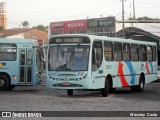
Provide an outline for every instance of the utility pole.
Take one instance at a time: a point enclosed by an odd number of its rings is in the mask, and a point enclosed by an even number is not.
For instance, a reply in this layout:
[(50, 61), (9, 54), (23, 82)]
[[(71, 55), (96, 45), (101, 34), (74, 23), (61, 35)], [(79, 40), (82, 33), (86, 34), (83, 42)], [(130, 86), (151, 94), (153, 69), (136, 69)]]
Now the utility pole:
[[(122, 27), (124, 30), (124, 0), (120, 0), (122, 1), (122, 23), (123, 23)], [(127, 0), (125, 0), (125, 1), (126, 1)]]
[[(122, 28), (123, 30), (125, 26), (124, 23), (124, 0), (120, 0), (122, 1)], [(123, 38), (124, 36), (124, 30), (123, 32)], [(125, 0), (125, 1), (126, 1), (127, 0)]]
[(135, 16), (135, 4), (134, 0), (133, 1), (133, 15), (134, 21), (136, 17)]

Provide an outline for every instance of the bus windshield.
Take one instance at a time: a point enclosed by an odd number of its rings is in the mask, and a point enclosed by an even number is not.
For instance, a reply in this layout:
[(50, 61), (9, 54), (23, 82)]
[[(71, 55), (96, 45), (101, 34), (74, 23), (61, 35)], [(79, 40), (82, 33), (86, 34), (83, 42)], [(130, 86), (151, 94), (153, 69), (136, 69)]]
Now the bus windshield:
[(69, 44), (71, 45), (62, 44), (58, 45), (57, 43), (57, 45), (49, 47), (48, 64), (48, 70), (51, 71), (87, 71), (88, 69), (89, 49), (90, 45), (82, 44), (73, 44), (75, 45)]

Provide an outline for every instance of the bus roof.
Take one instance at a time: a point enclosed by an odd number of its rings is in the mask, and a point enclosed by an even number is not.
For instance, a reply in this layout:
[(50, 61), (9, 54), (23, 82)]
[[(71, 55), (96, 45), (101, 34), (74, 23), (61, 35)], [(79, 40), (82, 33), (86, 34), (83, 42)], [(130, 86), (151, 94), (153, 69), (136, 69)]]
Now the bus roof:
[(91, 41), (98, 40), (104, 40), (116, 42), (123, 42), (126, 43), (124, 42), (129, 43), (127, 42), (131, 43), (135, 44), (133, 43), (138, 44), (144, 44), (157, 45), (157, 43), (153, 42), (144, 41), (138, 40), (127, 39), (121, 38), (110, 37), (104, 36), (91, 35), (83, 34), (62, 34), (60, 35), (55, 35), (51, 36), (51, 38), (56, 37), (75, 37), (73, 36), (77, 37), (81, 37), (79, 36), (83, 37), (87, 37), (91, 39)]
[(29, 39), (15, 38), (0, 38), (0, 43), (10, 43), (23, 44), (29, 44), (38, 45), (38, 41), (34, 39)]

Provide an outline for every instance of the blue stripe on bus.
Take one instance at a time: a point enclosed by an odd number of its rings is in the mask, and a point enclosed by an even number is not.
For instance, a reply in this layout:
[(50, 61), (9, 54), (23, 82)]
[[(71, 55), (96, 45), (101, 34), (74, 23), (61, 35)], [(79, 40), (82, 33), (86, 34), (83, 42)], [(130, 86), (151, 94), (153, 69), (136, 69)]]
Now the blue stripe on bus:
[(125, 62), (127, 65), (129, 69), (131, 75), (131, 79), (130, 84), (133, 85), (134, 85), (135, 80), (133, 67), (131, 62)]
[(151, 72), (149, 73), (153, 73), (153, 67), (152, 62), (149, 62), (149, 64), (151, 68)]

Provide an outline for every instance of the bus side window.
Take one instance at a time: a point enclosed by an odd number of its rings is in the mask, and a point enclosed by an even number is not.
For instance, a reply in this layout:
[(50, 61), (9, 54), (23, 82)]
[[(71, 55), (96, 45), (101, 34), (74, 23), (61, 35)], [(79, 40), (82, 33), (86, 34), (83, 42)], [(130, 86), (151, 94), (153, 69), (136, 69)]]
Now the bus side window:
[(1, 43), (0, 46), (0, 61), (15, 61), (16, 60), (17, 52), (17, 46), (15, 44), (11, 44)]
[(92, 70), (95, 71), (96, 70), (101, 66), (103, 57), (102, 41), (96, 41), (93, 43), (92, 56)]
[(138, 44), (131, 44), (131, 60), (134, 61), (139, 61), (138, 47)]
[(115, 61), (122, 61), (122, 43), (116, 43), (115, 41), (114, 46), (114, 55)]
[(124, 43), (123, 46), (123, 60), (126, 61), (130, 61), (131, 60), (130, 53), (130, 44), (126, 43)]
[(140, 61), (146, 61), (147, 59), (147, 55), (146, 46), (144, 45), (139, 45), (139, 57)]
[(113, 61), (113, 43), (112, 42), (108, 42), (104, 41), (104, 56), (107, 62), (108, 61)]
[(156, 61), (157, 58), (155, 57), (157, 57), (156, 48), (157, 47), (153, 46), (153, 61)]
[(147, 46), (147, 60), (149, 61), (153, 61), (153, 51), (152, 46)]

